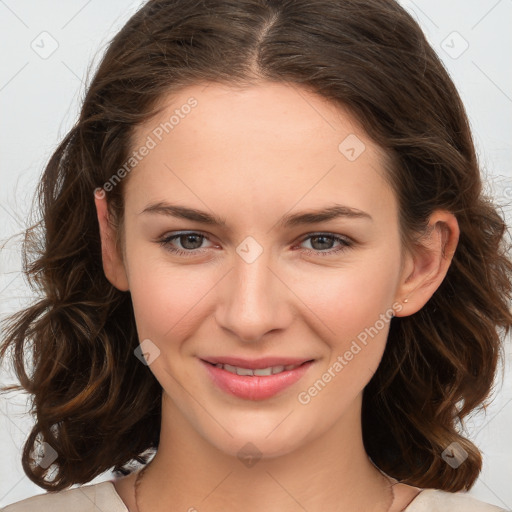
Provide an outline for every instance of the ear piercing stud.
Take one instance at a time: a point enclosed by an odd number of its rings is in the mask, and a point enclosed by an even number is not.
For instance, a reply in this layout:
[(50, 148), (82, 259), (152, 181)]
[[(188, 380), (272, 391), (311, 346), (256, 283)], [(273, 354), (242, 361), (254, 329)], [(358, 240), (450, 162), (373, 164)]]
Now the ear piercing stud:
[[(406, 298), (401, 302), (406, 303), (408, 303), (408, 299)], [(393, 317), (397, 316), (393, 313), (395, 312), (393, 311), (391, 316)]]

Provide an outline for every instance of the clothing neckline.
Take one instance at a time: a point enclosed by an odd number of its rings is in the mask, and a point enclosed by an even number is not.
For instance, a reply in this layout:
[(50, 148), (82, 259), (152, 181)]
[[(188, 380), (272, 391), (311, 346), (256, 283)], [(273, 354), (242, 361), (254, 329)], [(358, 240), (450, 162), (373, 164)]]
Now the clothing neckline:
[(126, 504), (118, 493), (113, 480), (108, 480), (104, 482), (101, 483), (107, 483), (112, 484), (110, 488), (113, 493), (114, 497), (124, 508), (124, 510), (118, 512), (130, 512)]
[[(424, 496), (424, 493), (428, 493), (429, 491), (433, 492), (437, 491), (434, 489), (421, 489), (401, 512), (410, 512), (410, 507), (413, 506), (420, 496)], [(123, 512), (130, 512), (127, 506), (124, 502), (121, 497), (118, 493), (113, 480), (108, 480), (103, 483), (111, 483), (111, 489), (115, 496), (118, 501), (122, 504), (125, 509)]]
[(410, 512), (410, 507), (415, 506), (419, 500), (420, 496), (422, 498), (427, 494), (431, 494), (432, 492), (436, 492), (436, 489), (421, 489), (413, 498), (409, 503), (401, 512)]

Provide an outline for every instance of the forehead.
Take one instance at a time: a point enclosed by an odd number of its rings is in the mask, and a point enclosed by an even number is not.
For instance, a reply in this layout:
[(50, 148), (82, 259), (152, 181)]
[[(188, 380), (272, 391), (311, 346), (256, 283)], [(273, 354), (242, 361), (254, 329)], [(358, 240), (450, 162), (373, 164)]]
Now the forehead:
[(385, 179), (386, 154), (370, 140), (355, 118), (345, 109), (293, 84), (265, 82), (256, 86), (236, 88), (214, 83), (190, 86), (161, 99), (159, 114), (136, 128), (133, 146), (136, 150), (151, 140), (151, 149), (138, 164), (127, 185), (127, 194), (140, 200), (138, 206), (147, 198), (165, 200), (170, 193), (175, 198), (189, 198), (199, 207), (203, 198), (227, 206), (236, 198), (241, 199), (246, 210), (271, 204), (280, 209), (289, 209), (300, 201), (302, 208), (331, 196), (338, 202), (361, 209), (390, 208), (395, 198)]
[[(175, 139), (188, 128), (188, 132), (200, 126), (194, 135), (199, 138), (202, 133), (208, 133), (208, 140), (218, 145), (222, 140), (223, 135), (253, 136), (262, 131), (269, 135), (278, 135), (277, 139), (268, 136), (266, 150), (275, 146), (286, 148), (288, 144), (300, 144), (305, 136), (310, 138), (307, 150), (333, 142), (335, 146), (343, 132), (365, 137), (364, 131), (357, 121), (347, 108), (333, 103), (322, 97), (295, 84), (272, 82), (261, 82), (256, 85), (240, 87), (214, 83), (189, 86), (161, 98), (158, 104), (161, 110), (156, 116), (135, 129), (135, 143), (140, 143), (145, 135), (152, 132), (158, 141), (172, 134)], [(335, 136), (325, 138), (327, 132)], [(246, 128), (241, 132), (240, 127)]]

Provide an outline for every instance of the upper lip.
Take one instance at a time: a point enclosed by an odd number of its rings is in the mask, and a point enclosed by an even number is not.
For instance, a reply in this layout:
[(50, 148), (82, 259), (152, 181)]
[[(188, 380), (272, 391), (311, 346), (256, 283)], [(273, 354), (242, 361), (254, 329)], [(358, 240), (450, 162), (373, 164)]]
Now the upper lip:
[(278, 366), (299, 365), (312, 360), (311, 358), (272, 357), (267, 357), (255, 359), (249, 359), (233, 357), (226, 357), (222, 356), (216, 357), (207, 357), (201, 358), (202, 360), (212, 364), (226, 364), (240, 368), (253, 369), (261, 369)]

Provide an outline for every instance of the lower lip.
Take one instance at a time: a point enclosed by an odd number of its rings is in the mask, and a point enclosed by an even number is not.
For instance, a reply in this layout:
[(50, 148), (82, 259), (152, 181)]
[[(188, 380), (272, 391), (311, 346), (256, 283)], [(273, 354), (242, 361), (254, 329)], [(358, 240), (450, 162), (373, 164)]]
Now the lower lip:
[(211, 378), (216, 385), (224, 391), (232, 395), (248, 400), (263, 400), (271, 397), (297, 382), (307, 371), (314, 361), (306, 362), (295, 369), (268, 376), (242, 376), (232, 373), (201, 360)]

